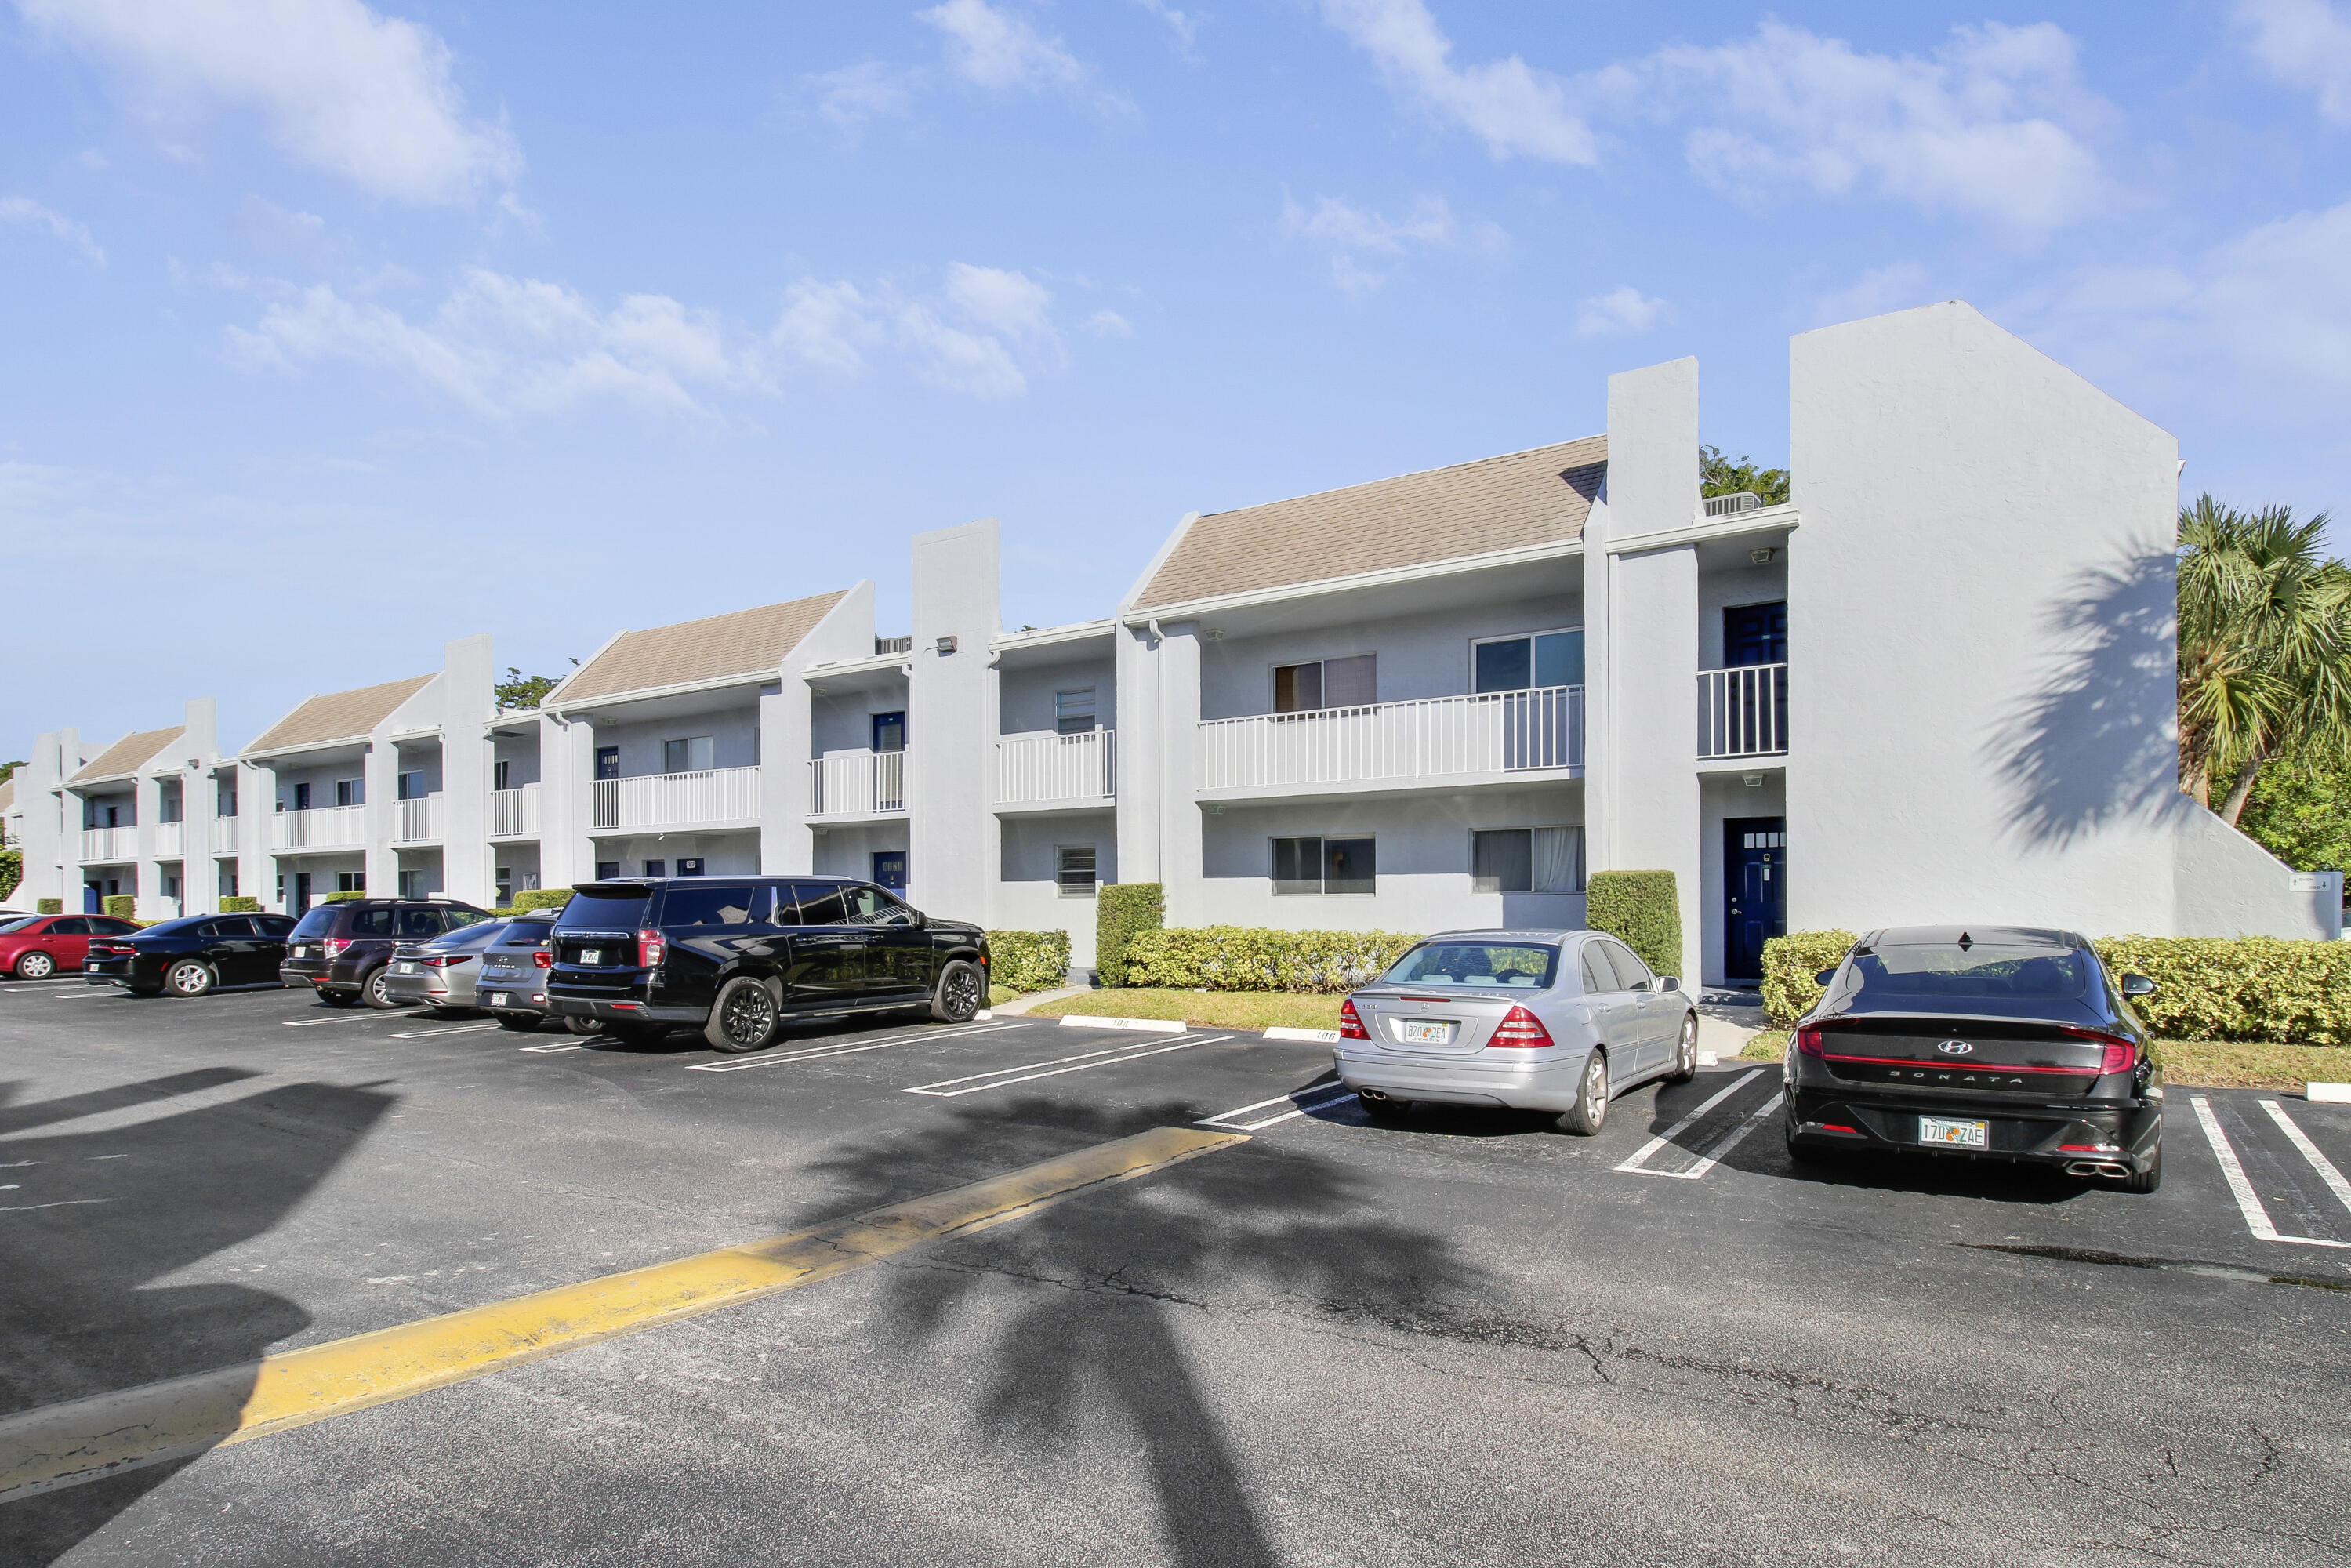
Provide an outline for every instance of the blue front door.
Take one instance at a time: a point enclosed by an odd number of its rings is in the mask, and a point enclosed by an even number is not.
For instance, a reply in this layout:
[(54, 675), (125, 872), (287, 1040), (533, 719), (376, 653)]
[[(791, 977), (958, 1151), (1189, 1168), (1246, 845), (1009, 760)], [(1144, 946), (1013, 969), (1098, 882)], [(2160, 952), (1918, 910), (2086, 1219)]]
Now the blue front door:
[(1786, 883), (1785, 825), (1783, 818), (1727, 819), (1725, 868), (1726, 917), (1725, 980), (1760, 982), (1762, 977), (1763, 945), (1769, 938), (1785, 935)]
[(872, 857), (873, 883), (892, 892), (903, 894), (905, 889), (907, 855), (905, 851), (875, 852)]

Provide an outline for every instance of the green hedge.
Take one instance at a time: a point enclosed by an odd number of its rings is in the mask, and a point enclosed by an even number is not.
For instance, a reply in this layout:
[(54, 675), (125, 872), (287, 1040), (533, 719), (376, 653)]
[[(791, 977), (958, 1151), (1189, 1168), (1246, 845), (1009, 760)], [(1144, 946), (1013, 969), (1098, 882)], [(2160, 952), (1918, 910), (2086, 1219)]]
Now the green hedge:
[(1588, 879), (1586, 924), (1591, 929), (1605, 932), (1621, 939), (1658, 976), (1683, 975), (1681, 925), (1675, 874), (1668, 871), (1612, 871), (1593, 873)]
[(1162, 929), (1165, 916), (1163, 885), (1154, 883), (1104, 884), (1097, 892), (1097, 971), (1102, 986), (1119, 986), (1131, 983), (1127, 977), (1129, 944), (1137, 934)]
[(368, 895), (364, 890), (340, 890), (326, 894), (318, 901), (323, 904), (364, 900)]
[(102, 897), (102, 913), (110, 917), (129, 920), (136, 919), (137, 896), (131, 894), (112, 894)]
[(240, 895), (225, 895), (220, 900), (220, 913), (260, 913), (263, 907), (256, 897)]
[(5, 899), (11, 895), (22, 882), (22, 852), (18, 850), (0, 850), (0, 899)]
[(1222, 991), (1344, 992), (1374, 980), (1419, 938), (1412, 935), (1374, 931), (1291, 931), (1231, 926), (1151, 931), (1135, 934), (1125, 949), (1128, 985)]
[(58, 915), (63, 913), (63, 904), (61, 898), (43, 898), (36, 900), (36, 915)]
[(509, 909), (517, 914), (532, 910), (562, 907), (572, 897), (572, 888), (521, 889), (514, 894)]
[(994, 930), (987, 932), (992, 982), (1019, 993), (1061, 988), (1066, 984), (1071, 955), (1071, 937), (1065, 930)]
[[(2132, 1002), (2142, 1021), (2166, 1039), (2278, 1042), (2321, 1046), (2351, 1045), (2351, 942), (2243, 938), (2165, 938), (2129, 936), (2093, 940), (2102, 960), (2114, 974), (2141, 974), (2157, 983), (2157, 994)], [(1793, 934), (1766, 942), (1764, 998), (1771, 1021), (1784, 1026), (1809, 1010), (1822, 993), (1813, 974), (1836, 964), (1856, 938), (1852, 933), (1827, 931)]]

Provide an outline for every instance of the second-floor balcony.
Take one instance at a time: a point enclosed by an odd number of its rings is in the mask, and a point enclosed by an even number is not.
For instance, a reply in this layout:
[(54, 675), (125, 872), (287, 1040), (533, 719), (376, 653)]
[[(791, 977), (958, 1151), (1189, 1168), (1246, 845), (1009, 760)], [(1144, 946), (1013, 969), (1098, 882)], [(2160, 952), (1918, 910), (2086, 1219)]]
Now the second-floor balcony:
[(539, 800), (540, 785), (532, 783), (512, 789), (493, 791), (490, 798), (489, 836), (495, 838), (537, 837), (540, 831)]
[(277, 812), (270, 817), (269, 847), (274, 852), (364, 848), (367, 841), (366, 808), (361, 804)]
[(80, 860), (83, 863), (131, 862), (138, 858), (137, 830), (135, 826), (120, 826), (111, 828), (85, 829), (81, 835)]
[(1778, 756), (1788, 752), (1788, 664), (1782, 663), (1700, 671), (1698, 675), (1698, 757), (1701, 759)]
[(757, 825), (760, 813), (760, 768), (752, 766), (593, 780), (591, 788), (591, 831), (610, 831), (622, 830), (747, 827)]
[(906, 809), (904, 750), (838, 752), (811, 760), (811, 817), (854, 818), (904, 813)]
[(393, 842), (405, 845), (440, 842), (443, 832), (443, 794), (436, 791), (423, 796), (396, 800), (394, 804)]
[(238, 850), (238, 819), (235, 816), (219, 816), (212, 821), (209, 831), (211, 852), (217, 855), (235, 854)]
[(155, 858), (162, 860), (175, 860), (183, 858), (185, 833), (184, 821), (178, 820), (158, 823), (155, 827), (153, 851)]
[(1268, 791), (1307, 788), (1399, 788), (1442, 780), (1455, 783), (1580, 768), (1583, 765), (1584, 688), (1576, 685), (1207, 721), (1201, 724), (1201, 789), (1206, 791)]
[(1114, 731), (1099, 729), (1069, 734), (1046, 731), (1001, 737), (997, 742), (998, 766), (997, 802), (1001, 807), (1062, 807), (1108, 802), (1115, 796)]

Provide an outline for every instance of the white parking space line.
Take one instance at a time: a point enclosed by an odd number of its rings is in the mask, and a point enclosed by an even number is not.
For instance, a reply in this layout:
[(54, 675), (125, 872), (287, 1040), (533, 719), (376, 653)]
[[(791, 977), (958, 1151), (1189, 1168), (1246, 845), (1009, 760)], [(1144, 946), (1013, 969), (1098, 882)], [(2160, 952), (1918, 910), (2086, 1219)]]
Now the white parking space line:
[(549, 1054), (583, 1049), (580, 1043), (547, 1043), (520, 1047), (521, 1051), (533, 1053)]
[(488, 1023), (459, 1025), (393, 1033), (386, 1038), (402, 1040), (423, 1038), (464, 1032), (476, 1032), (502, 1028), (493, 1020)]
[(2263, 1110), (2315, 1170), (2340, 1203), (2351, 1210), (2351, 1184), (2296, 1124), (2288, 1118), (2278, 1103), (2270, 1099), (2258, 1102)]
[(1110, 1066), (1233, 1038), (1228, 1033), (1178, 1040), (1174, 1043), (1153, 1046), (1141, 1043), (1036, 1062), (911, 1087), (902, 1092), (940, 1097), (954, 1097), (1073, 1072)]
[(391, 1017), (380, 1012), (343, 1013), (336, 1017), (294, 1020), (280, 1020), (283, 1027), (314, 1027), (329, 1024), (365, 1022), (391, 1022), (419, 1021), (421, 1015), (404, 1015), (398, 1017)]
[(1745, 1073), (1708, 1099), (1681, 1120), (1650, 1140), (1625, 1162), (1614, 1167), (1617, 1171), (1653, 1174), (1641, 1171), (1645, 1162), (1670, 1144), (1672, 1140), (1703, 1117), (1716, 1106), (1760, 1076), (1762, 1070), (1759, 1069)]
[(2210, 1104), (2206, 1098), (2193, 1095), (2189, 1101), (2252, 1235), (2258, 1239), (2351, 1249), (2351, 1243), (2332, 1239), (2283, 1235), (2275, 1228)]
[[(1342, 1086), (1324, 1082), (1199, 1120), (1194, 1124), (1237, 1131), (1253, 1131), (1317, 1111), (1353, 1098), (1353, 1092)], [(1244, 1122), (1234, 1119), (1276, 1105), (1291, 1107), (1273, 1115)]]
[(794, 1061), (864, 1052), (908, 1043), (1017, 1030), (1020, 1024), (1006, 1022), (904, 1034), (882, 1040), (841, 1041), (785, 1052), (767, 1052), (747, 1059), (692, 1064), (689, 1071), (714, 1072), (730, 1072)]

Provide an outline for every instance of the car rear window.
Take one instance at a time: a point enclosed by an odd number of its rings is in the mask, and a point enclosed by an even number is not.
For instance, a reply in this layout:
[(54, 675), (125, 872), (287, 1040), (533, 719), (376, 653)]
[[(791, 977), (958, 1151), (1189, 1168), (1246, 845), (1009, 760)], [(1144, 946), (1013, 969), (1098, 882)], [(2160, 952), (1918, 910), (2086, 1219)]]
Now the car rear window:
[(1927, 996), (1947, 998), (2078, 998), (2086, 993), (2092, 977), (2087, 957), (2081, 950), (2011, 945), (1935, 943), (1882, 946), (1855, 955), (1849, 963), (1858, 991), (1866, 996)]
[(636, 930), (642, 928), (651, 889), (643, 884), (597, 884), (577, 888), (564, 906), (557, 921), (557, 930)]
[(443, 951), (459, 950), (469, 951), (490, 946), (506, 929), (506, 922), (476, 922), (441, 936), (426, 945)]
[(336, 919), (340, 911), (331, 905), (319, 905), (308, 910), (302, 915), (290, 935), (301, 938), (314, 938), (326, 936), (333, 930)]
[(1383, 977), (1384, 982), (1426, 988), (1549, 988), (1558, 961), (1558, 947), (1544, 943), (1426, 942), (1410, 950)]
[(496, 945), (501, 946), (525, 948), (543, 946), (555, 924), (552, 918), (517, 918), (503, 925)]
[(718, 883), (689, 886), (671, 885), (664, 894), (658, 924), (664, 929), (739, 925), (768, 919), (770, 899), (769, 890), (764, 886)]
[(5, 924), (0, 924), (0, 936), (31, 925), (36, 921), (46, 917), (36, 915), (10, 917)]

